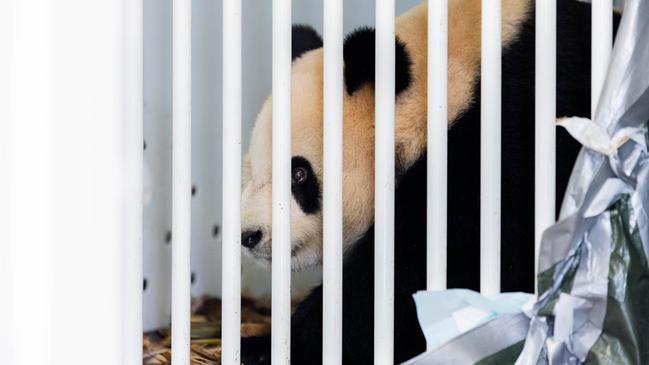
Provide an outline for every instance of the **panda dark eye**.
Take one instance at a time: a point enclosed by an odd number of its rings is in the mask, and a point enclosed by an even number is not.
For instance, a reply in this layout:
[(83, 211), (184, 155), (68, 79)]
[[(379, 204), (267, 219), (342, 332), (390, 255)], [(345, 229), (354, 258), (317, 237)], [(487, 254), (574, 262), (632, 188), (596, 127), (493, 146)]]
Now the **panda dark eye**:
[(292, 179), (293, 183), (298, 184), (302, 184), (307, 180), (308, 174), (307, 170), (303, 167), (294, 167), (292, 171)]

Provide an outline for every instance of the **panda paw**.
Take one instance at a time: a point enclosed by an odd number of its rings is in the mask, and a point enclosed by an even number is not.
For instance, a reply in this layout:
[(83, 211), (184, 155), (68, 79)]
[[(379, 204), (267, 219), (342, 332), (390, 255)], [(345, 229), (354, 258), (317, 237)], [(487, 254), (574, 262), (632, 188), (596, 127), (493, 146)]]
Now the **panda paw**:
[(241, 337), (241, 361), (243, 365), (267, 365), (271, 364), (271, 358), (270, 354), (271, 348), (271, 339), (269, 335), (264, 336), (246, 337)]

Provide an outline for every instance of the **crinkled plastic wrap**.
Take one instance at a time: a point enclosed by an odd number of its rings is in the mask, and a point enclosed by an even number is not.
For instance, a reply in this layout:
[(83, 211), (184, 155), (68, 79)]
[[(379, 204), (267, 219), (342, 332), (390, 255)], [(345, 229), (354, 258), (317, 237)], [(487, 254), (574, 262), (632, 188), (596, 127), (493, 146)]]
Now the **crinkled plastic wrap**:
[(477, 292), (466, 289), (450, 289), (439, 291), (421, 291), (413, 295), (416, 305), (419, 322), (426, 340), (427, 348), (434, 349), (454, 338), (497, 317), (508, 314), (512, 315), (521, 313), (522, 306), (534, 296), (526, 293), (501, 293), (486, 297)]
[(544, 233), (539, 260), (539, 299), (524, 309), (531, 320), (525, 343), (516, 365), (598, 364), (633, 365), (649, 365), (649, 214), (649, 163), (647, 125), (649, 118), (649, 0), (628, 0), (619, 30), (611, 64), (594, 122), (576, 117), (558, 122), (585, 146), (579, 155), (563, 202), (560, 221)]

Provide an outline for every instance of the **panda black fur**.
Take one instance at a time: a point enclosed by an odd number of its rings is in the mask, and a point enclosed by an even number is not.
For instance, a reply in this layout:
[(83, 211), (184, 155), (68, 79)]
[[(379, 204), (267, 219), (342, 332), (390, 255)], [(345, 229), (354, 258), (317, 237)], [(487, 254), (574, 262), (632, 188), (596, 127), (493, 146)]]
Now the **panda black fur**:
[[(534, 221), (534, 25), (533, 4), (530, 4), (526, 18), (518, 24), (520, 32), (503, 51), (502, 110), (502, 259), (501, 286), (503, 291), (533, 291)], [(480, 113), (479, 76), (475, 75), (471, 96), (449, 129), (448, 172), (448, 287), (479, 289), (479, 251)], [(399, 174), (395, 196), (395, 364), (416, 356), (425, 350), (425, 342), (417, 321), (412, 294), (425, 288), (426, 256), (426, 148), (419, 150), (415, 160), (398, 161)], [(588, 116), (590, 107), (590, 5), (571, 0), (559, 0), (557, 27), (557, 116)], [(372, 364), (373, 360), (374, 225), (345, 253), (343, 284), (343, 363), (348, 364)], [(318, 286), (299, 304), (292, 317), (291, 363), (296, 364), (318, 364), (322, 362), (322, 286)], [(372, 29), (364, 28), (348, 36), (345, 46), (345, 80), (347, 93), (351, 95), (363, 85), (372, 83), (374, 72), (374, 37)], [(557, 129), (557, 205), (559, 207), (574, 161), (581, 146), (562, 129)], [(426, 76), (411, 73), (412, 55), (423, 50), (414, 49), (397, 39), (397, 103), (401, 102), (415, 78)], [(242, 361), (246, 364), (270, 363), (270, 336), (242, 338)], [(294, 60), (304, 52), (321, 44), (317, 35), (307, 28), (308, 32), (293, 32), (294, 42), (310, 45), (302, 50), (294, 48)]]

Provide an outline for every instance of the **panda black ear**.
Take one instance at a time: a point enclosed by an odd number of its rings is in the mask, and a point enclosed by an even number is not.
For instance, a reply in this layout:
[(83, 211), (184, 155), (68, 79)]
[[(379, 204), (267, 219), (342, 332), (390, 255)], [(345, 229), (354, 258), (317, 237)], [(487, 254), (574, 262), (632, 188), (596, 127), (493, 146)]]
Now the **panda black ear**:
[(293, 61), (308, 51), (322, 47), (323, 43), (322, 39), (312, 27), (305, 25), (293, 25), (292, 30), (292, 59)]
[[(344, 48), (344, 77), (348, 94), (351, 95), (366, 83), (374, 83), (375, 77), (375, 32), (373, 28), (365, 27), (358, 29), (346, 37)], [(411, 82), (411, 76), (410, 69), (412, 62), (403, 42), (396, 38), (395, 81), (395, 96), (409, 87)]]

